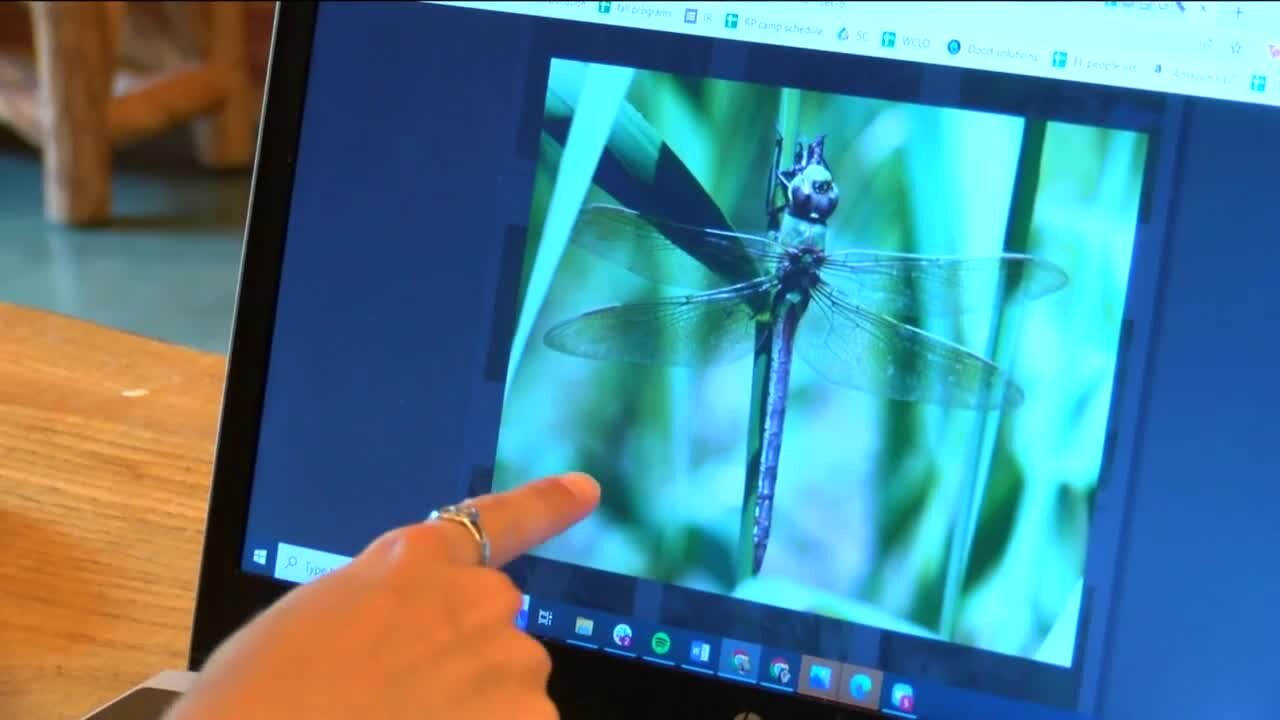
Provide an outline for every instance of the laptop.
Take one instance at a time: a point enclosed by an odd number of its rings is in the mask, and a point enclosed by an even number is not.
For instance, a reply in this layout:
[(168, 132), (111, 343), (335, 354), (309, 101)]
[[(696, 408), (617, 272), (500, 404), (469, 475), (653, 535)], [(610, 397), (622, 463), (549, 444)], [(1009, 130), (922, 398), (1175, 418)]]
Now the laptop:
[(1280, 492), (1275, 451), (1276, 178), (1280, 162), (1280, 7), (1275, 3), (759, 3), (685, 2), (286, 3), (279, 6), (188, 668), (156, 676), (92, 718), (156, 718), (225, 637), (291, 588), (343, 565), (377, 535), (450, 502), (574, 468), (594, 474), (604, 491), (598, 512), (505, 568), (526, 595), (519, 623), (551, 649), (553, 698), (565, 718), (697, 717), (1143, 720), (1280, 717), (1275, 510)]

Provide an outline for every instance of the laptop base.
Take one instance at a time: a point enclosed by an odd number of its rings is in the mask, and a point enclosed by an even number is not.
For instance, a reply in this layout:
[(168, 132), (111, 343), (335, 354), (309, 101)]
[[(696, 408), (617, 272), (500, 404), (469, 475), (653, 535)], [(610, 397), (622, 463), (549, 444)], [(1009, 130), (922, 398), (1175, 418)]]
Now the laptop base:
[(163, 715), (191, 685), (195, 677), (194, 673), (172, 670), (166, 670), (152, 677), (94, 711), (85, 716), (82, 720), (159, 720)]

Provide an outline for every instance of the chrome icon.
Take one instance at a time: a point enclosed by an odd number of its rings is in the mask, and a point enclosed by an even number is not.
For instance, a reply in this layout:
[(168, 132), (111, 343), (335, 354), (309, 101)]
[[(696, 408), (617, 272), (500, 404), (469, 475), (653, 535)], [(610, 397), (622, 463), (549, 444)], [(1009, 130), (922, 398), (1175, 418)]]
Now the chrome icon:
[(952, 55), (958, 55), (961, 50), (961, 42), (957, 39), (953, 39), (948, 42), (947, 47), (947, 51)]
[(775, 683), (788, 684), (791, 679), (791, 675), (789, 663), (783, 658), (778, 657), (773, 659), (769, 665), (769, 676)]

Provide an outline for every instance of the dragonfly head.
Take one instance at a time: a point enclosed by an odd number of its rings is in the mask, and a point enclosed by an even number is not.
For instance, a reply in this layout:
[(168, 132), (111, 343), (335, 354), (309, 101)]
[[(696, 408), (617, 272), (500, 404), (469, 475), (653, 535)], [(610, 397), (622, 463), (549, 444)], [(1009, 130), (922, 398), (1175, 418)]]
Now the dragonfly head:
[(825, 137), (820, 137), (806, 146), (798, 143), (793, 168), (780, 174), (787, 183), (788, 193), (788, 213), (797, 218), (816, 223), (825, 223), (835, 211), (838, 204), (838, 189), (824, 155)]

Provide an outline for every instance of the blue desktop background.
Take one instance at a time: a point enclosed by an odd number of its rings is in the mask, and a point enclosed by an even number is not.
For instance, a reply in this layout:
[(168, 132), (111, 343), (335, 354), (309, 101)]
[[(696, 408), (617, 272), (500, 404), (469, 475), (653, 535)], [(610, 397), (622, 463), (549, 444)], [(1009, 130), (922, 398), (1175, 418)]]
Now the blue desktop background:
[[(1280, 110), (1224, 102), (1109, 91), (848, 58), (834, 64), (810, 53), (622, 31), (577, 33), (571, 24), (415, 4), (324, 6), (320, 12), (297, 167), (246, 548), (283, 541), (349, 555), (387, 528), (421, 519), (430, 508), (487, 489), (491, 474), (536, 155), (546, 61), (555, 53), (768, 83), (784, 56), (819, 89), (966, 106), (1012, 98), (1013, 111), (1048, 114), (1069, 121), (1158, 130), (1149, 171), (1155, 174), (1136, 253), (1147, 259), (1131, 280), (1131, 293), (1149, 299), (1136, 307), (1126, 363), (1138, 381), (1120, 388), (1109, 486), (1122, 488), (1111, 516), (1099, 506), (1105, 547), (1090, 547), (1090, 567), (1104, 568), (1100, 603), (1086, 603), (1092, 662), (1064, 690), (1105, 720), (1280, 717), (1271, 679), (1280, 663), (1280, 634), (1275, 620), (1280, 581), (1272, 556), (1280, 536), (1272, 517), (1280, 499), (1273, 448), (1279, 437), (1280, 382), (1274, 376), (1278, 221), (1273, 174), (1280, 165)], [(543, 590), (574, 586), (572, 602), (631, 591), (638, 615), (656, 592), (616, 576), (522, 563), (512, 573)], [(935, 692), (929, 700), (928, 718), (1063, 716), (1031, 705), (1010, 706), (977, 692)], [(909, 665), (874, 643), (854, 651)], [(857, 62), (880, 73), (841, 73)], [(741, 622), (752, 625), (759, 610), (744, 607)]]

